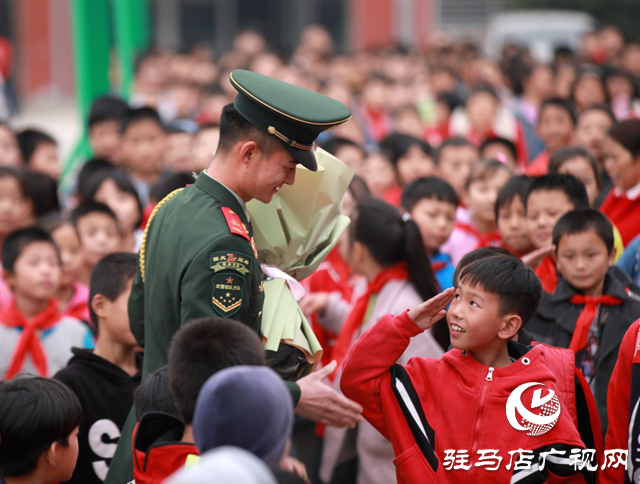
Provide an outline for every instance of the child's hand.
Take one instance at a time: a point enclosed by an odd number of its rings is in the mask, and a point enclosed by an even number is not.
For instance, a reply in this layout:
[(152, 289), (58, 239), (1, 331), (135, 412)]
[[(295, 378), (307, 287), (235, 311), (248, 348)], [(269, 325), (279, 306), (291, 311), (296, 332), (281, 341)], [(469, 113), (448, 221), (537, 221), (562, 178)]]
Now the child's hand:
[(300, 307), (304, 315), (310, 315), (316, 313), (323, 313), (327, 305), (329, 299), (330, 293), (326, 292), (318, 292), (314, 293), (309, 293), (303, 297), (300, 301)]
[(285, 456), (280, 464), (280, 468), (284, 470), (295, 474), (302, 479), (307, 483), (311, 482), (309, 481), (305, 465), (299, 460), (289, 456)]
[(525, 265), (533, 269), (539, 266), (543, 259), (553, 254), (555, 250), (555, 245), (548, 245), (548, 246), (538, 249), (528, 254), (524, 255), (521, 259)]
[(408, 315), (413, 322), (423, 330), (427, 330), (446, 315), (446, 307), (452, 302), (455, 292), (455, 288), (449, 288), (425, 302), (417, 306), (409, 311)]

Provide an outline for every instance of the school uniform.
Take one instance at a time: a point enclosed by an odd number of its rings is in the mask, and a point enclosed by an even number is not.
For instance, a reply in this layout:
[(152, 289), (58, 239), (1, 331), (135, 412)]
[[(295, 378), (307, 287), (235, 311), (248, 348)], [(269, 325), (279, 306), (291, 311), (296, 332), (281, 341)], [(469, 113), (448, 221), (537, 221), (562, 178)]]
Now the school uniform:
[(623, 193), (617, 186), (613, 188), (603, 202), (600, 209), (619, 230), (625, 247), (630, 243), (632, 239), (640, 233), (640, 183)]

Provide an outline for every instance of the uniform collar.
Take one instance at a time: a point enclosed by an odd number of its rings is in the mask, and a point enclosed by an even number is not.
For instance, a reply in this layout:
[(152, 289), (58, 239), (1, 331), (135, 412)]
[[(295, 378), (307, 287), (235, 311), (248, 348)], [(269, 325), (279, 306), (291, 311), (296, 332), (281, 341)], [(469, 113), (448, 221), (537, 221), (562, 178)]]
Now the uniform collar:
[(207, 176), (221, 185), (231, 193), (240, 205), (246, 217), (248, 222), (250, 222), (250, 215), (247, 209), (246, 204), (244, 201), (238, 194), (218, 180), (216, 180), (208, 174), (208, 172), (206, 169), (202, 171), (207, 175)]
[[(612, 267), (608, 271), (605, 277), (605, 282), (603, 288), (603, 295), (608, 295), (621, 298), (622, 299), (629, 299), (629, 296), (624, 285), (615, 274), (616, 268)], [(569, 300), (572, 296), (580, 293), (564, 279), (559, 278), (557, 288), (551, 297), (553, 302), (559, 302)]]
[(625, 197), (630, 200), (635, 200), (640, 198), (640, 183), (635, 185), (635, 186), (624, 192), (618, 187), (615, 187), (614, 192), (615, 190), (615, 195), (621, 197)]
[(223, 206), (230, 208), (238, 214), (241, 214), (242, 222), (248, 224), (251, 222), (244, 201), (234, 192), (223, 184), (213, 178), (204, 170), (196, 180), (195, 185), (202, 190), (214, 198), (220, 201)]

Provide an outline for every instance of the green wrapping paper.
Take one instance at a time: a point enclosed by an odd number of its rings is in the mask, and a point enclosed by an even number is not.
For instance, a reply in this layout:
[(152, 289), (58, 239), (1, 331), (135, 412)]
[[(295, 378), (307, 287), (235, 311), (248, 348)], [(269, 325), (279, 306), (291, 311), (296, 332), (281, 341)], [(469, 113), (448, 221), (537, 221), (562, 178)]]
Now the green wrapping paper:
[[(275, 266), (298, 281), (312, 274), (335, 246), (350, 222), (348, 217), (340, 215), (343, 197), (354, 175), (353, 170), (322, 149), (314, 152), (320, 168), (314, 173), (298, 164), (295, 183), (291, 186), (284, 185), (267, 205), (253, 199), (246, 205), (251, 215), (254, 236), (261, 263)], [(265, 300), (263, 308), (261, 329), (265, 350), (277, 351), (281, 341), (298, 348), (302, 351), (313, 370), (322, 357), (322, 348), (284, 278), (269, 278), (264, 282)]]

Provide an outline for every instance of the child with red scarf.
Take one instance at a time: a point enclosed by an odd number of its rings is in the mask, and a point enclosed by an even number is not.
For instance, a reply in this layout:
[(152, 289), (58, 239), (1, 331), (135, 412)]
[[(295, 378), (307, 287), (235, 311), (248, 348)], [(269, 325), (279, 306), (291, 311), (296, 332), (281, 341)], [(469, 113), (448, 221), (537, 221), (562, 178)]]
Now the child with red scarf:
[(511, 169), (505, 164), (497, 160), (486, 160), (478, 163), (473, 166), (467, 179), (462, 200), (467, 207), (467, 212), (458, 211), (458, 220), (449, 240), (442, 247), (442, 251), (450, 256), (455, 266), (465, 254), (480, 247), (485, 247), (490, 245), (497, 246), (501, 245), (500, 236), (496, 229), (495, 210), (495, 204), (499, 190), (513, 175)]
[(11, 234), (4, 240), (2, 248), (3, 277), (14, 296), (10, 303), (0, 311), (0, 379), (11, 379), (20, 372), (36, 373), (41, 376), (49, 377), (65, 366), (72, 355), (71, 348), (75, 346), (85, 348), (93, 346), (93, 337), (87, 326), (78, 320), (60, 313), (58, 302), (54, 297), (59, 285), (61, 263), (59, 251), (50, 236), (39, 228), (32, 227), (19, 230)]

